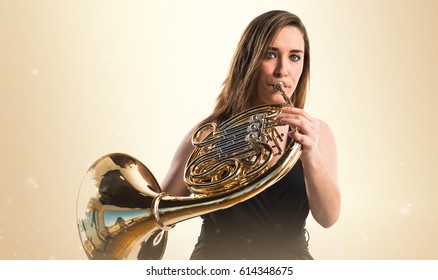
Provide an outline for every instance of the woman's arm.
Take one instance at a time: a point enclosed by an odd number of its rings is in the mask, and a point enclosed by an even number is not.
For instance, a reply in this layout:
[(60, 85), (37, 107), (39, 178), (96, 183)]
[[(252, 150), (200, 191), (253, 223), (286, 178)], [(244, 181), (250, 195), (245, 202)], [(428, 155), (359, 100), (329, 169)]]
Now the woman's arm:
[(292, 128), (290, 135), (294, 140), (302, 144), (302, 153), (300, 158), (302, 162), (306, 184), (306, 188), (310, 207), (313, 216), (320, 225), (326, 228), (330, 227), (338, 220), (340, 212), (340, 194), (338, 186), (337, 169), (337, 152), (335, 140), (332, 131), (326, 123), (312, 117), (302, 109), (296, 108), (285, 108), (279, 118), (282, 123), (290, 125)]
[(173, 196), (187, 196), (191, 194), (187, 188), (184, 182), (184, 172), (186, 163), (194, 148), (191, 142), (191, 137), (195, 129), (192, 129), (183, 139), (179, 145), (175, 153), (173, 158), (169, 169), (161, 184), (162, 191), (167, 193)]

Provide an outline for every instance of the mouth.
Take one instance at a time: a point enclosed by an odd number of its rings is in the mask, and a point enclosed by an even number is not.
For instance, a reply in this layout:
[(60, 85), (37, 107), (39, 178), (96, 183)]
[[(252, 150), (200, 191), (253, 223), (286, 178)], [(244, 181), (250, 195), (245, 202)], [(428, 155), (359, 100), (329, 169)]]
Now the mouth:
[(283, 82), (279, 81), (272, 84), (270, 84), (270, 87), (276, 92), (283, 94), (288, 94), (288, 93), (290, 90), (290, 86), (286, 84)]
[(269, 86), (275, 88), (273, 89), (279, 90), (279, 85), (281, 85), (281, 88), (286, 89), (291, 87), (290, 85), (286, 84), (287, 83), (280, 81), (276, 81), (278, 82), (270, 83)]
[(274, 89), (283, 93), (284, 93), (284, 89), (285, 85), (283, 82), (278, 82), (274, 84), (273, 87)]
[(273, 88), (275, 91), (276, 94), (277, 92), (281, 94), (285, 102), (289, 104), (293, 104), (292, 103), (290, 99), (287, 95), (286, 89), (287, 87), (284, 83), (280, 81), (281, 82), (276, 82), (273, 86)]

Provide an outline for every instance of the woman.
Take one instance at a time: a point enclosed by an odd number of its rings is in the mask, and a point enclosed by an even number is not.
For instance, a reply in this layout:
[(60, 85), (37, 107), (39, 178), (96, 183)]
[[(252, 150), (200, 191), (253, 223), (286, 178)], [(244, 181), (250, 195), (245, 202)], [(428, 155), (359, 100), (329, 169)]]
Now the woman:
[(286, 93), (292, 100), (294, 107), (284, 109), (277, 119), (285, 126), (280, 127), (281, 132), (302, 144), (302, 153), (300, 159), (287, 175), (263, 192), (252, 198), (227, 209), (218, 211), (202, 216), (203, 222), (201, 233), (190, 259), (313, 259), (308, 250), (308, 240), (305, 221), (310, 211), (317, 222), (324, 227), (330, 227), (338, 220), (340, 209), (340, 196), (337, 177), (337, 160), (335, 140), (329, 127), (325, 122), (314, 118), (303, 110), (309, 77), (309, 43), (306, 29), (298, 17), (286, 11), (270, 11), (255, 18), (248, 26), (244, 32), (239, 43), (213, 113), (193, 129), (182, 142), (176, 152), (169, 171), (161, 184), (163, 191), (173, 195), (190, 195), (183, 181), (183, 173), (186, 162), (193, 149), (190, 139), (193, 132), (199, 125), (209, 122), (221, 123), (236, 114), (257, 105), (285, 102), (280, 92), (273, 87), (275, 83), (282, 82)]

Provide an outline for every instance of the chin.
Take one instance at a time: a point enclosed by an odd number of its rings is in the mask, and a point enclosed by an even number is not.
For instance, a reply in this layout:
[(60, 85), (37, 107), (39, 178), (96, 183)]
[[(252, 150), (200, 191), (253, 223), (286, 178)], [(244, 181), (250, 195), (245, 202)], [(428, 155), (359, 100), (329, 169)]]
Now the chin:
[(283, 97), (280, 93), (274, 93), (272, 94), (263, 96), (262, 98), (258, 99), (257, 98), (253, 105), (257, 105), (274, 104), (280, 104), (285, 103), (285, 101)]
[(279, 96), (275, 96), (275, 98), (273, 98), (271, 103), (281, 103), (279, 104), (284, 103), (286, 102), (283, 97), (283, 96), (279, 94)]

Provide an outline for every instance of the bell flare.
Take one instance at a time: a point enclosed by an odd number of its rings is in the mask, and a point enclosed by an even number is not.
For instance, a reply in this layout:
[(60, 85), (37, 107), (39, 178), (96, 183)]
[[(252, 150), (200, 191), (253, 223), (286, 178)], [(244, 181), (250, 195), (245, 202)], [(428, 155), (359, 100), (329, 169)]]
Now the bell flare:
[[(89, 259), (117, 259), (136, 258), (128, 255), (136, 247), (140, 248), (148, 247), (148, 250), (140, 250), (142, 259), (156, 259), (161, 258), (165, 248), (167, 233), (161, 236), (160, 244), (152, 245), (148, 243), (161, 233), (156, 227), (154, 220), (150, 218), (151, 214), (150, 208), (153, 200), (161, 191), (156, 179), (146, 166), (136, 159), (128, 155), (119, 153), (112, 153), (104, 156), (97, 160), (89, 169), (85, 175), (80, 188), (77, 201), (77, 222), (79, 234), (84, 251)], [(148, 227), (148, 234), (143, 234)]]

